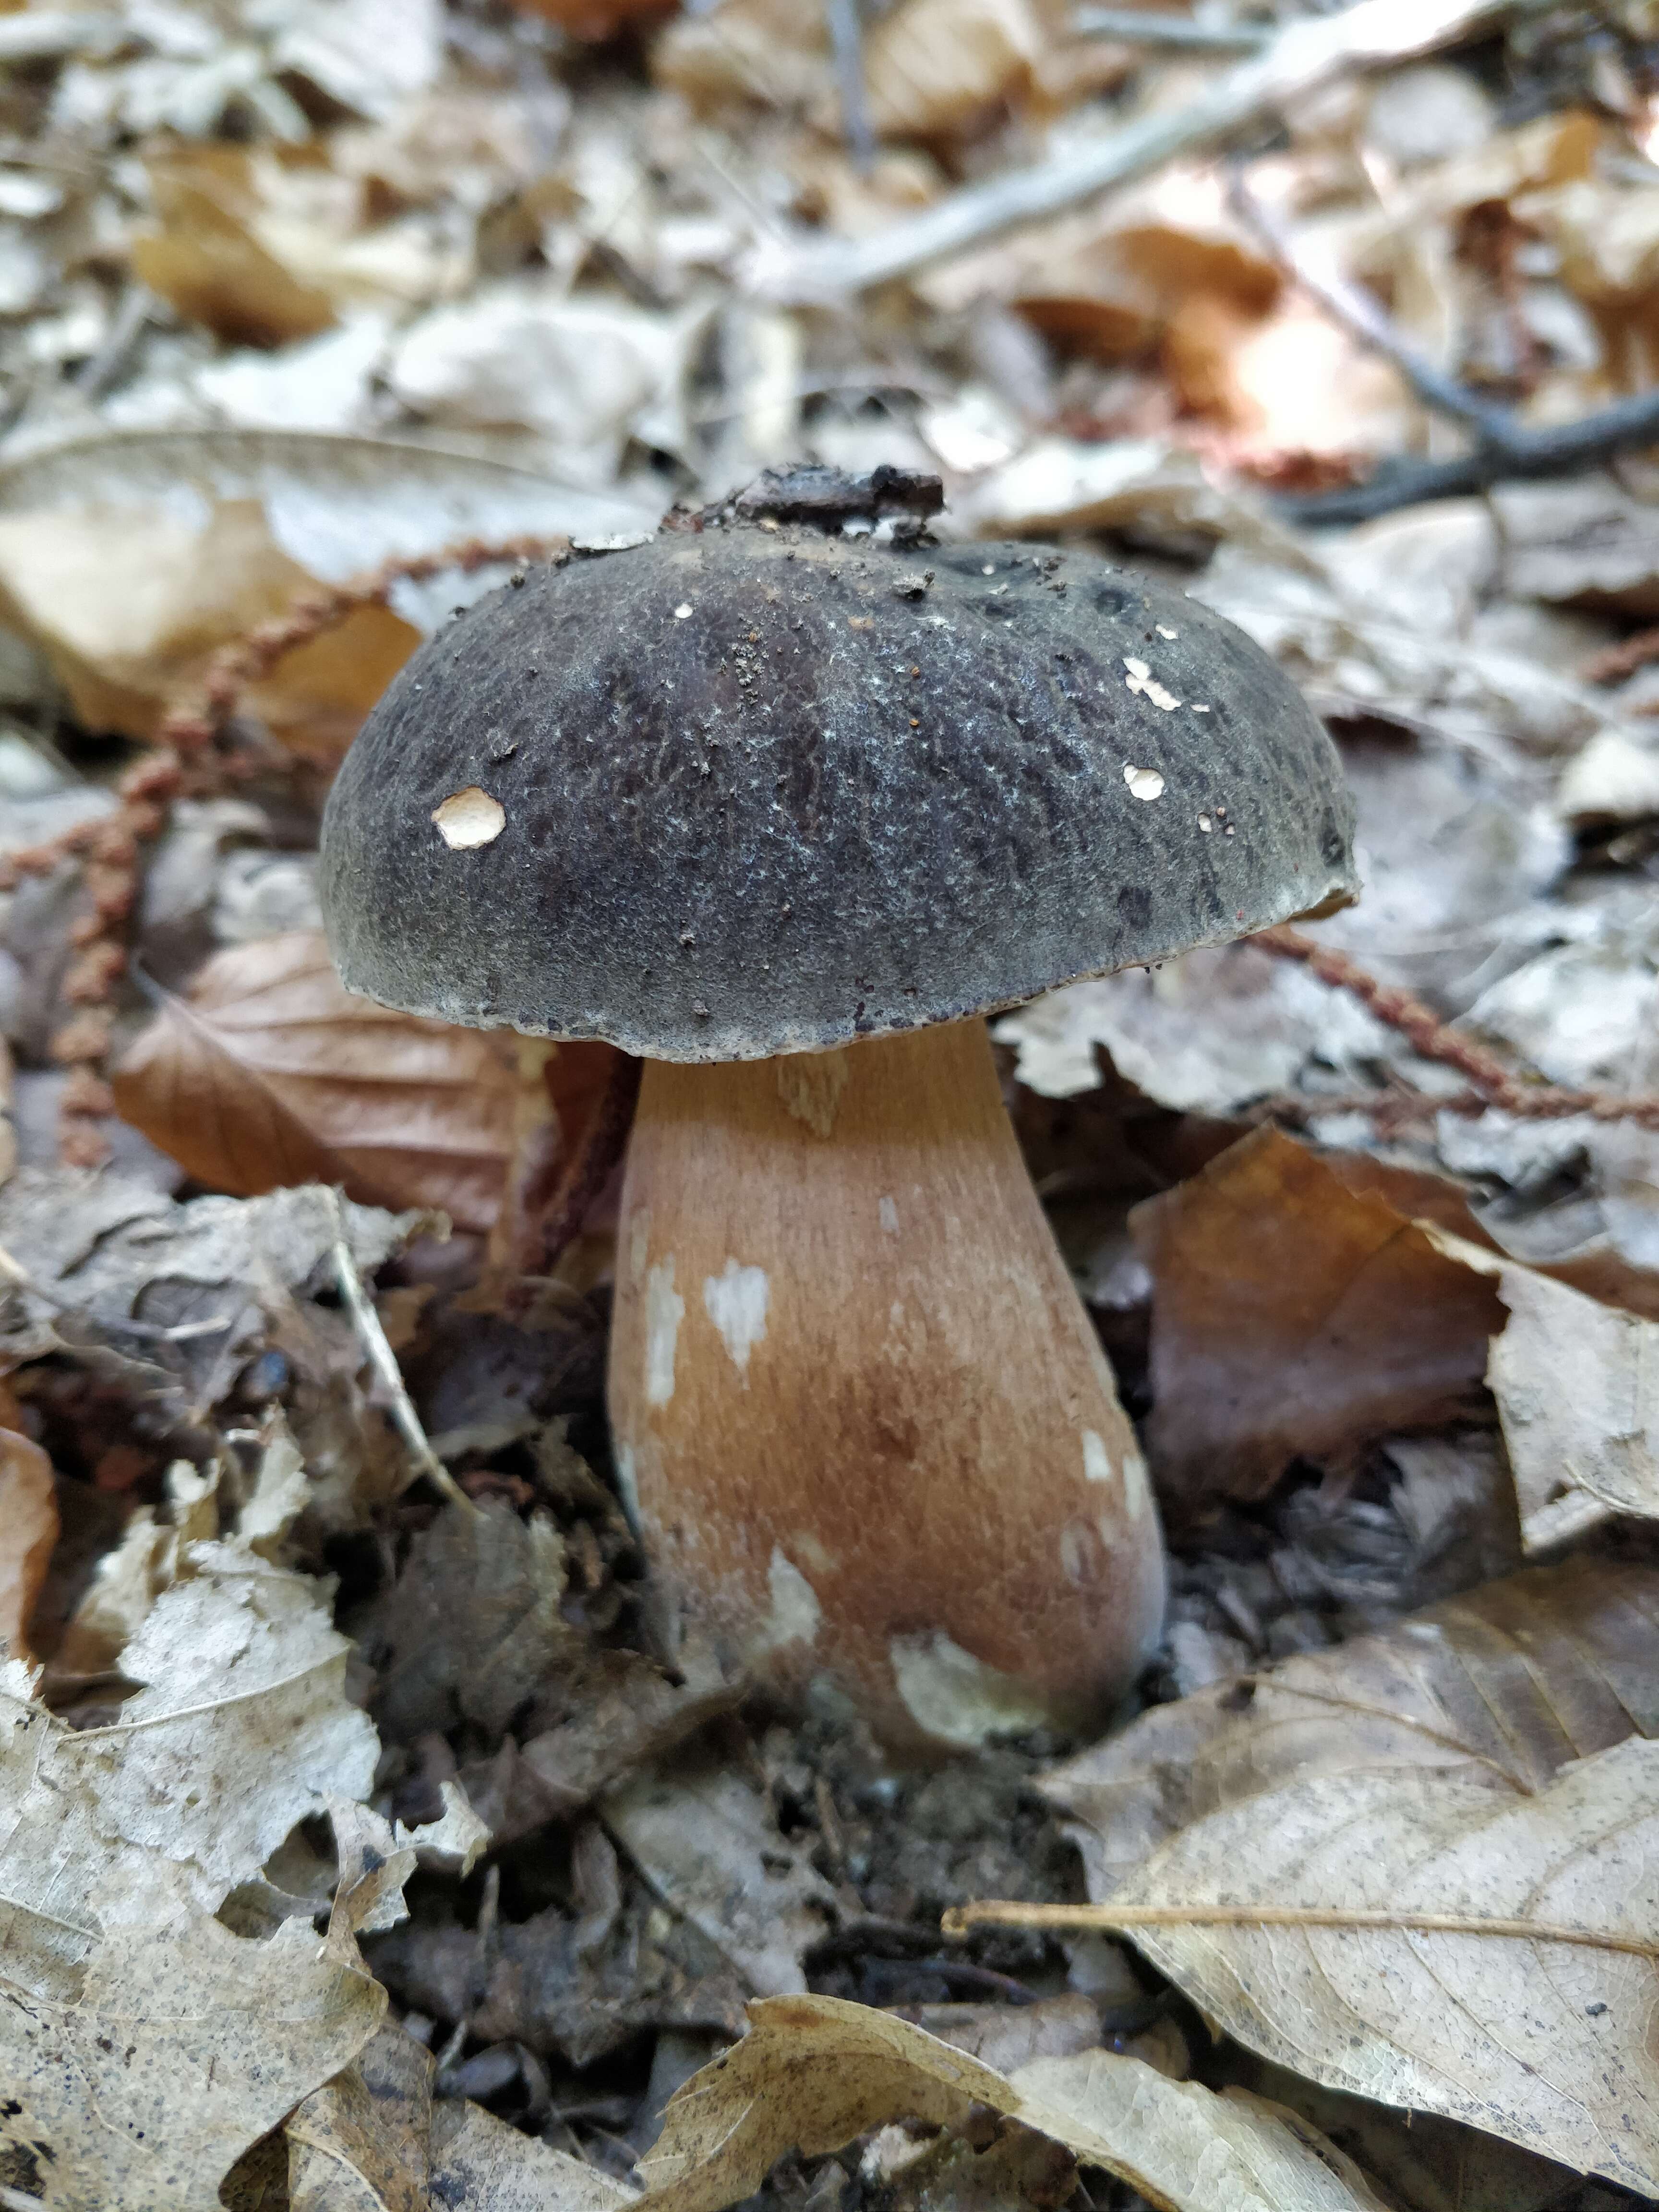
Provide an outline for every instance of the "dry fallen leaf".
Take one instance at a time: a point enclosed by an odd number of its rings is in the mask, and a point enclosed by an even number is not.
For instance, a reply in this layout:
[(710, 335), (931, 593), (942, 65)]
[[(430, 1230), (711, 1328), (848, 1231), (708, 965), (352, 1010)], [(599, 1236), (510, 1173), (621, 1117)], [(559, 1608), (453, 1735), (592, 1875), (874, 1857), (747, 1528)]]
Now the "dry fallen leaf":
[(1160, 1846), (1189, 1823), (1256, 1801), (1301, 1779), (1358, 1770), (1405, 1773), (1421, 1768), (1478, 1778), (1520, 1802), (1537, 1793), (1563, 1765), (1638, 1736), (1659, 1735), (1659, 1574), (1646, 1568), (1582, 1558), (1557, 1567), (1529, 1569), (1428, 1608), (1389, 1630), (1207, 1686), (1177, 1702), (1152, 1708), (1125, 1729), (1052, 1772), (1043, 1792), (1073, 1818), (1092, 1897), (1103, 1901)]
[(932, 138), (966, 131), (1026, 87), (1046, 45), (1043, 25), (1030, 0), (907, 0), (878, 23), (866, 42), (865, 67), (871, 121), (883, 136), (896, 138)]
[(496, 1216), (512, 1152), (521, 1077), (512, 1037), (402, 1015), (342, 988), (320, 932), (298, 932), (226, 949), (207, 962), (185, 999), (168, 999), (113, 1072), (120, 1114), (210, 1188), (250, 1195), (295, 1182), (339, 1182), (359, 1202), (441, 1208), (461, 1229), (486, 1230)]
[[(1311, 1775), (1194, 1822), (1164, 1845), (1115, 1893), (1104, 1913), (1152, 1909), (1170, 1924), (1132, 1929), (1137, 1946), (1223, 2029), (1263, 2055), (1329, 2086), (1461, 2120), (1638, 2191), (1659, 2190), (1659, 2075), (1650, 2028), (1659, 1992), (1659, 1958), (1575, 1938), (1580, 1934), (1653, 1947), (1659, 1922), (1659, 1743), (1635, 1738), (1562, 1769), (1537, 1793), (1520, 1798), (1476, 1771), (1388, 1768)], [(1375, 1926), (1298, 1926), (1206, 1923), (1203, 1910), (1262, 1905), (1373, 1916)], [(1504, 1932), (1444, 1932), (1388, 1923), (1419, 1917), (1507, 1921)]]
[(200, 322), (232, 342), (269, 346), (313, 336), (334, 322), (334, 302), (258, 239), (260, 201), (247, 151), (232, 145), (179, 145), (150, 163), (150, 184), (160, 228), (135, 237), (131, 250), (135, 275), (169, 301), (186, 320)]
[(437, 2107), (431, 2131), (431, 2203), (447, 2212), (615, 2212), (638, 2201), (636, 2194), (608, 2175), (509, 2126), (475, 2104), (451, 2102)]
[(58, 1537), (59, 1525), (52, 1462), (37, 1444), (9, 1428), (0, 1428), (0, 1656), (27, 1658), (30, 1617)]
[(351, 2064), (304, 2100), (287, 2121), (290, 2212), (336, 2212), (344, 2203), (361, 2212), (429, 2212), (430, 2143), (433, 2119), (433, 2057), (398, 2025), (383, 2025)]
[(1510, 1318), (1492, 1346), (1487, 1379), (1497, 1401), (1516, 1484), (1523, 1544), (1539, 1550), (1615, 1513), (1659, 1520), (1659, 1322), (1622, 1312), (1522, 1267), (1488, 1263)]
[(757, 2190), (776, 2158), (793, 2148), (809, 2156), (835, 2150), (868, 2130), (899, 2118), (958, 2124), (975, 2101), (1065, 2145), (1081, 2163), (1101, 2166), (1171, 2212), (1382, 2212), (1359, 2171), (1310, 2126), (1262, 2099), (1216, 2095), (1195, 2084), (1171, 2081), (1139, 2060), (1101, 2051), (1033, 2061), (1008, 2077), (890, 2015), (837, 1999), (790, 1996), (753, 2003), (744, 2039), (689, 2081), (669, 2103), (658, 2142), (641, 2162), (646, 2212), (720, 2212)]
[(317, 2085), (349, 2063), (382, 2017), (386, 1996), (358, 1961), (347, 1915), (325, 1943), (304, 1920), (288, 1921), (263, 1942), (239, 1937), (211, 1917), (99, 1929), (0, 1905), (0, 1944), (7, 1966), (0, 1984), (0, 2077), (6, 2084), (0, 2140), (21, 2150), (52, 2212), (216, 2212), (219, 2181), (239, 2156)]
[(640, 1775), (605, 1796), (599, 1808), (607, 1826), (662, 1900), (694, 1925), (738, 1971), (747, 1987), (761, 1996), (800, 1991), (806, 1986), (801, 1954), (822, 1938), (834, 1904), (834, 1892), (812, 1865), (809, 1850), (783, 1837), (769, 1801), (742, 1775), (726, 1767), (693, 1762)]
[(1261, 1496), (1297, 1455), (1337, 1460), (1370, 1437), (1446, 1420), (1474, 1402), (1486, 1369), (1487, 1340), (1503, 1327), (1504, 1313), (1492, 1285), (1438, 1250), (1426, 1232), (1377, 1196), (1352, 1191), (1316, 1154), (1268, 1127), (1242, 1139), (1188, 1182), (1135, 1210), (1135, 1238), (1154, 1278), (1152, 1377), (1155, 1401), (1147, 1437), (1164, 1498), (1187, 1509), (1213, 1495)]
[[(151, 736), (168, 701), (199, 672), (210, 651), (255, 624), (287, 611), (315, 586), (315, 578), (278, 545), (257, 501), (235, 497), (215, 502), (192, 519), (163, 507), (77, 501), (76, 505), (0, 514), (0, 615), (47, 653), (85, 726), (142, 738)], [(364, 606), (333, 631), (294, 651), (250, 697), (250, 703), (288, 743), (336, 760), (366, 713), (418, 641), (418, 632), (386, 608)]]

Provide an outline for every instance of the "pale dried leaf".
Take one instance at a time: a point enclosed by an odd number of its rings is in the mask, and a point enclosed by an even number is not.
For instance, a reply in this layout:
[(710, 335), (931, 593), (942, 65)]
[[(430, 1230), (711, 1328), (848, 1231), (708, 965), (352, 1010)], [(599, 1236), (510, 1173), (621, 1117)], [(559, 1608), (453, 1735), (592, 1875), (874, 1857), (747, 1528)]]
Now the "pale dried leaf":
[(1554, 1568), (1528, 1570), (1422, 1611), (1388, 1631), (1208, 1686), (1178, 1702), (1151, 1708), (1127, 1728), (1052, 1772), (1042, 1790), (1074, 1819), (1092, 1897), (1103, 1901), (1162, 1844), (1189, 1824), (1240, 1806), (1257, 1805), (1255, 1824), (1266, 1828), (1273, 1793), (1300, 1780), (1360, 1771), (1404, 1775), (1424, 1769), (1476, 1780), (1516, 1803), (1533, 1796), (1565, 1765), (1637, 1736), (1659, 1737), (1659, 1576), (1651, 1569), (1583, 1558)]
[(1261, 2100), (1222, 2099), (1195, 2085), (1170, 2082), (1144, 2062), (1101, 2051), (1032, 2062), (1011, 2078), (957, 2051), (915, 2027), (861, 2006), (823, 1997), (787, 1996), (754, 2003), (744, 2040), (686, 2084), (668, 2104), (659, 2142), (641, 2163), (649, 2212), (716, 2212), (754, 2191), (776, 2158), (793, 2147), (810, 2156), (836, 2149), (856, 2136), (901, 2117), (948, 2124), (963, 2120), (972, 2100), (1017, 2120), (1180, 2212), (1377, 2212), (1378, 2203), (1355, 2167), (1305, 2123)]
[(499, 462), (410, 443), (312, 433), (245, 430), (118, 434), (57, 447), (16, 459), (0, 471), (0, 516), (106, 513), (120, 535), (162, 508), (202, 532), (217, 505), (250, 501), (262, 508), (279, 550), (308, 574), (341, 584), (388, 559), (424, 554), (468, 538), (597, 534), (655, 526), (656, 511), (611, 487), (589, 492)]
[(1469, 1769), (1354, 1770), (1295, 1780), (1185, 1827), (1115, 1892), (1110, 1906), (1167, 1909), (1175, 1924), (1133, 1930), (1136, 1944), (1227, 2033), (1269, 2057), (1330, 2086), (1462, 2120), (1589, 2172), (1650, 2194), (1659, 2187), (1659, 2082), (1649, 2028), (1659, 1996), (1659, 1961), (1562, 1940), (1399, 1929), (1180, 1924), (1183, 1915), (1209, 1905), (1256, 1903), (1415, 1915), (1488, 1917), (1646, 1939), (1659, 1923), (1659, 1743), (1633, 1738), (1561, 1770), (1541, 1790), (1522, 1799)]
[(0, 1982), (0, 2074), (8, 2091), (0, 2136), (34, 2152), (51, 2212), (217, 2212), (219, 2181), (236, 2159), (300, 2100), (353, 2059), (383, 2015), (386, 1997), (348, 1946), (321, 1942), (303, 1919), (287, 1922), (263, 1943), (239, 1938), (211, 1917), (82, 1934), (10, 1905), (0, 1905), (0, 1944), (8, 1970)]
[(608, 1794), (600, 1803), (605, 1822), (655, 1891), (714, 1944), (759, 1996), (804, 1990), (803, 1952), (823, 1936), (835, 1893), (811, 1864), (809, 1852), (782, 1837), (769, 1802), (743, 1776), (728, 1769), (683, 1766), (641, 1775)]
[(528, 2136), (471, 2102), (439, 2106), (432, 2127), (431, 2178), (433, 2203), (448, 2212), (613, 2212), (638, 2201), (636, 2192), (596, 2168)]
[(1601, 1304), (1577, 1291), (1521, 1267), (1503, 1267), (1498, 1286), (1510, 1318), (1492, 1346), (1487, 1380), (1498, 1402), (1520, 1506), (1522, 1538), (1529, 1548), (1540, 1548), (1609, 1513), (1659, 1519), (1659, 1323)]
[(18, 1905), (77, 1920), (94, 1897), (105, 1924), (156, 1918), (178, 1897), (210, 1914), (235, 1884), (253, 1875), (298, 1820), (323, 1810), (331, 1798), (362, 1799), (371, 1787), (378, 1747), (371, 1723), (343, 1695), (348, 1643), (332, 1629), (313, 1580), (271, 1565), (238, 1544), (214, 1543), (191, 1547), (191, 1572), (158, 1596), (118, 1662), (142, 1686), (112, 1726), (76, 1732), (26, 1699), (0, 1694), (0, 1784), (9, 1811), (0, 1851), (0, 1890)]
[(260, 1194), (288, 1183), (338, 1182), (360, 1203), (439, 1208), (463, 1229), (486, 1230), (497, 1214), (513, 1144), (521, 1077), (510, 1037), (403, 1015), (342, 988), (321, 933), (303, 931), (223, 950), (197, 975), (186, 999), (168, 999), (113, 1072), (118, 1111), (206, 1186), (241, 1194)]
[(1020, 2122), (1064, 2143), (1082, 2164), (1103, 2166), (1155, 2203), (1174, 2207), (1180, 2212), (1386, 2212), (1358, 2168), (1313, 2127), (1285, 2107), (1237, 2089), (1218, 2095), (1194, 2081), (1174, 2081), (1137, 2058), (1100, 2051), (1030, 2063), (1012, 2076)]
[(291, 2212), (428, 2212), (434, 2063), (429, 2053), (396, 2025), (381, 2026), (356, 2061), (302, 2102), (286, 2123)]
[[(315, 586), (315, 578), (278, 546), (257, 502), (236, 498), (214, 503), (199, 520), (158, 503), (147, 507), (94, 504), (88, 497), (73, 507), (0, 514), (0, 616), (46, 651), (87, 727), (151, 737), (168, 701), (200, 672), (208, 653), (256, 623), (284, 612)], [(338, 629), (291, 653), (257, 691), (255, 706), (288, 740), (334, 759), (418, 640), (416, 630), (384, 607), (357, 608)]]
[(9, 1428), (0, 1428), (0, 1656), (27, 1658), (30, 1617), (57, 1540), (59, 1524), (52, 1462), (37, 1444)]

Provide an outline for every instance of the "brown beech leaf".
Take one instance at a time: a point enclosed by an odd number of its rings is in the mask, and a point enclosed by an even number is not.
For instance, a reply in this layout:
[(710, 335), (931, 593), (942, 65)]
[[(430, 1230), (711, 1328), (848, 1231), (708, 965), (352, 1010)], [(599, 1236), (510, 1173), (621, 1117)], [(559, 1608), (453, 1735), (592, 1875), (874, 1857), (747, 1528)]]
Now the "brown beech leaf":
[(1502, 1328), (1505, 1314), (1493, 1284), (1438, 1250), (1426, 1232), (1378, 1195), (1351, 1190), (1317, 1154), (1267, 1127), (1239, 1141), (1185, 1183), (1136, 1209), (1133, 1232), (1155, 1280), (1151, 1372), (1155, 1401), (1147, 1436), (1164, 1501), (1179, 1510), (1216, 1495), (1261, 1496), (1296, 1455), (1337, 1460), (1371, 1437), (1444, 1421), (1471, 1404), (1485, 1375), (1488, 1340)]
[(168, 1000), (118, 1066), (113, 1079), (119, 1113), (210, 1188), (246, 1196), (307, 1182), (338, 1182), (360, 1203), (441, 1207), (461, 1229), (486, 1230), (495, 1216), (513, 1151), (520, 1080), (513, 1037), (408, 1017), (346, 992), (337, 977), (322, 933), (300, 931), (227, 949), (207, 962), (185, 1000)]
[[(754, 2192), (775, 2160), (793, 2147), (809, 2156), (836, 2149), (871, 2128), (900, 2118), (959, 2124), (976, 2101), (1065, 2147), (1079, 2162), (1103, 2167), (1170, 2212), (1381, 2212), (1381, 2203), (1357, 2167), (1311, 2126), (1277, 2105), (1245, 2094), (1219, 2096), (1195, 2083), (1170, 2081), (1141, 2060), (1099, 2049), (1033, 2061), (1006, 2075), (894, 2016), (839, 1999), (798, 1995), (751, 2003), (748, 2033), (670, 2100), (659, 2141), (640, 2166), (648, 2187), (641, 2212), (718, 2212)], [(956, 2202), (961, 2178), (940, 2197)]]
[(52, 1462), (38, 1445), (9, 1428), (0, 1428), (0, 1656), (27, 1657), (27, 1633), (32, 1611), (45, 1577), (59, 1527)]

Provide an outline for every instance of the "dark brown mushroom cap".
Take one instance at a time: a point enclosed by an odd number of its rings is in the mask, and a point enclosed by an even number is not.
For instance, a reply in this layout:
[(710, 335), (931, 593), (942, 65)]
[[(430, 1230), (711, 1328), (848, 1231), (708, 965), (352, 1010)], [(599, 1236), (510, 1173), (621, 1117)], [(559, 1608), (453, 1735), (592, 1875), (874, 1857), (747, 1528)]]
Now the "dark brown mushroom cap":
[[(1244, 634), (1193, 600), (1086, 553), (996, 543), (891, 547), (797, 527), (728, 522), (532, 574), (479, 603), (413, 657), (356, 739), (329, 800), (322, 841), (322, 896), (332, 949), (346, 984), (389, 1005), (459, 1023), (612, 1042), (632, 1054), (674, 1060), (739, 1060), (816, 1048), (1010, 1006), (1066, 981), (1223, 942), (1352, 895), (1352, 807), (1330, 740), (1291, 684)], [(445, 819), (471, 816), (473, 842), (451, 846), (434, 815), (466, 793)]]

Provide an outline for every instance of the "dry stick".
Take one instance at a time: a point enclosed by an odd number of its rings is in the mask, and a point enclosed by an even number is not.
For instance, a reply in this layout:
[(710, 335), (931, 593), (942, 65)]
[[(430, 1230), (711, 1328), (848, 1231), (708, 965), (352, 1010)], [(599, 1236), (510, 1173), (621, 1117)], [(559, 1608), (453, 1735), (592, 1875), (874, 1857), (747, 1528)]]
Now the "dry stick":
[(1659, 1128), (1659, 1096), (1572, 1090), (1523, 1081), (1490, 1052), (1441, 1022), (1431, 1008), (1408, 993), (1381, 982), (1347, 956), (1286, 925), (1258, 933), (1249, 941), (1277, 956), (1302, 963), (1322, 981), (1350, 993), (1380, 1021), (1402, 1034), (1419, 1056), (1454, 1067), (1468, 1079), (1475, 1101), (1467, 1095), (1436, 1102), (1441, 1108), (1465, 1113), (1494, 1106), (1521, 1119), (1559, 1119), (1582, 1114), (1599, 1121), (1629, 1121)]
[(1430, 408), (1473, 426), (1485, 439), (1499, 440), (1513, 435), (1514, 425), (1508, 410), (1490, 403), (1429, 360), (1397, 329), (1371, 293), (1337, 274), (1312, 269), (1302, 256), (1288, 228), (1250, 189), (1242, 169), (1235, 166), (1229, 178), (1228, 196), (1231, 210), (1256, 236), (1281, 270), (1361, 342), (1393, 362), (1417, 396)]
[(781, 303), (805, 304), (834, 298), (907, 275), (1022, 225), (1060, 213), (1107, 190), (1124, 185), (1182, 155), (1212, 149), (1349, 71), (1387, 66), (1453, 43), (1502, 20), (1544, 13), (1556, 0), (1362, 0), (1336, 15), (1296, 21), (1278, 33), (1262, 52), (1229, 70), (1178, 112), (1148, 115), (1096, 144), (1067, 150), (1049, 161), (973, 185), (866, 239), (800, 246), (756, 274), (755, 291)]
[(1066, 27), (1074, 36), (1100, 38), (1137, 46), (1193, 52), (1228, 53), (1257, 53), (1267, 45), (1273, 33), (1264, 25), (1242, 24), (1224, 26), (1200, 23), (1185, 17), (1129, 9), (1085, 7), (1074, 11)]
[(869, 172), (877, 154), (877, 140), (869, 110), (865, 70), (860, 0), (823, 0), (834, 56), (844, 132), (857, 169), (862, 173)]
[(1487, 401), (1419, 353), (1367, 290), (1334, 274), (1310, 269), (1285, 227), (1249, 191), (1241, 173), (1235, 172), (1230, 187), (1230, 203), (1283, 270), (1339, 324), (1395, 364), (1425, 406), (1473, 428), (1478, 441), (1469, 453), (1439, 461), (1386, 459), (1364, 484), (1327, 493), (1275, 499), (1275, 510), (1292, 522), (1322, 526), (1357, 523), (1406, 506), (1483, 489), (1498, 482), (1551, 477), (1659, 439), (1659, 391), (1644, 392), (1565, 424), (1530, 429), (1518, 422), (1511, 410)]
[(367, 1289), (349, 1243), (338, 1193), (330, 1188), (325, 1194), (335, 1231), (332, 1249), (337, 1285), (376, 1375), (387, 1394), (392, 1418), (416, 1466), (450, 1502), (476, 1512), (475, 1502), (462, 1490), (434, 1453), (410, 1399), (395, 1354)]
[(1114, 1931), (1142, 1928), (1213, 1925), (1327, 1928), (1337, 1930), (1434, 1933), (1565, 1943), (1653, 1959), (1659, 1958), (1659, 1938), (1510, 1917), (1403, 1912), (1381, 1908), (1312, 1907), (1266, 1904), (1202, 1904), (1139, 1906), (1038, 1905), (986, 1900), (950, 1909), (941, 1917), (944, 1934), (957, 1937), (976, 1924), (1057, 1927)]

